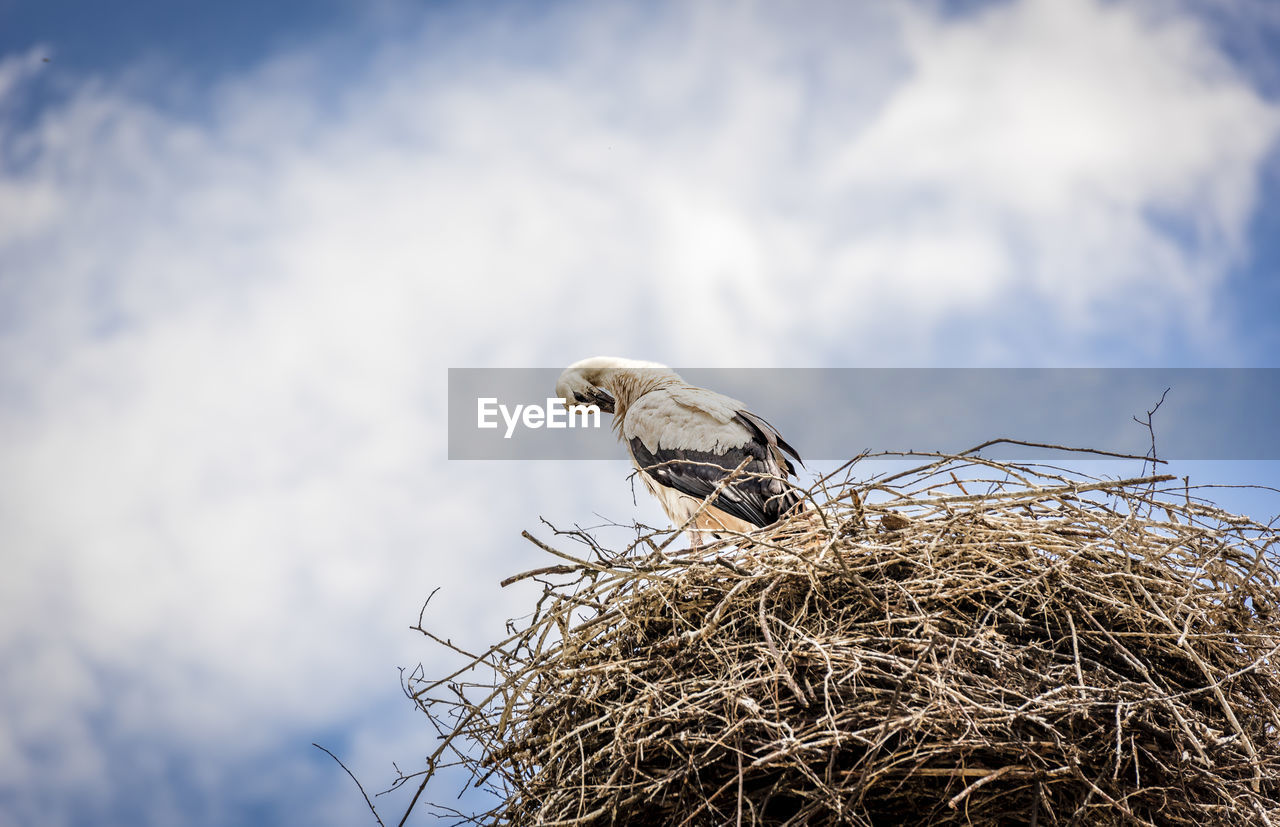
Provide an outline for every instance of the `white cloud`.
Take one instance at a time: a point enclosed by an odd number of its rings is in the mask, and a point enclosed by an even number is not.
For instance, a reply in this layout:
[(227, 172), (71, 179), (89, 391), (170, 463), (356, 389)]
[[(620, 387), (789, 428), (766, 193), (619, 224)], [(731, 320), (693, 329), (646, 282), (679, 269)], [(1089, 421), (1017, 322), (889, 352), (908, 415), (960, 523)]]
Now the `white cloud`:
[[(873, 123), (838, 154), (831, 168), (831, 186), (844, 195), (871, 201), (869, 235), (906, 257), (904, 278), (911, 282), (917, 257), (944, 264), (925, 273), (931, 287), (914, 293), (926, 312), (945, 313), (962, 289), (976, 301), (988, 301), (1021, 285), (1059, 313), (1047, 321), (1092, 331), (1109, 329), (1130, 313), (1134, 322), (1161, 327), (1204, 321), (1199, 314), (1242, 249), (1258, 169), (1280, 131), (1280, 112), (1245, 85), (1193, 20), (1158, 14), (1145, 4), (1030, 0), (993, 7), (959, 23), (908, 13), (905, 39), (914, 70)], [(860, 277), (863, 247), (855, 240), (849, 274)], [(882, 281), (893, 279), (894, 259), (875, 268)]]
[[(433, 608), (445, 632), (480, 645), (509, 612), (494, 581), (538, 558), (517, 536), (542, 513), (560, 522), (637, 514), (617, 466), (451, 465), (443, 460), (445, 366), (556, 366), (599, 351), (691, 364), (809, 364), (817, 352), (868, 364), (977, 358), (1041, 359), (1066, 343), (1068, 358), (1099, 361), (1082, 332), (1055, 342), (1044, 331), (1119, 323), (1115, 297), (1143, 293), (1165, 331), (1191, 322), (1239, 249), (1259, 164), (1277, 134), (1277, 111), (1247, 87), (1185, 20), (1155, 18), (1138, 6), (1082, 2), (1005, 4), (960, 21), (829, 4), (804, 17), (747, 5), (566, 9), (534, 22), (451, 20), (458, 30), (407, 35), (381, 43), (365, 69), (338, 76), (321, 50), (302, 49), (219, 84), (176, 113), (108, 81), (86, 81), (34, 123), (0, 122), (0, 150), (26, 159), (0, 172), (0, 534), (7, 574), (0, 581), (0, 698), (11, 719), (0, 735), (0, 793), (16, 795), (16, 818), (58, 824), (61, 784), (101, 804), (160, 783), (174, 754), (214, 800), (263, 755), (396, 696), (394, 665), (411, 665), (426, 650), (405, 628), (432, 587), (445, 585)], [(934, 325), (957, 314), (978, 314), (973, 342), (941, 351)], [(364, 780), (414, 753), (404, 749), (355, 745)], [(17, 89), (35, 66), (30, 54), (0, 61), (0, 97)], [(297, 784), (344, 781), (304, 762), (278, 768)], [(1172, 239), (1151, 216), (1200, 233), (1196, 245)], [(1054, 309), (1063, 315), (1020, 319), (1018, 311)], [(408, 711), (385, 731), (422, 724)], [(327, 816), (341, 824), (363, 804)]]
[(35, 74), (43, 62), (43, 56), (49, 53), (43, 46), (33, 46), (24, 53), (7, 55), (0, 58), (0, 106), (7, 106), (17, 95), (17, 90)]

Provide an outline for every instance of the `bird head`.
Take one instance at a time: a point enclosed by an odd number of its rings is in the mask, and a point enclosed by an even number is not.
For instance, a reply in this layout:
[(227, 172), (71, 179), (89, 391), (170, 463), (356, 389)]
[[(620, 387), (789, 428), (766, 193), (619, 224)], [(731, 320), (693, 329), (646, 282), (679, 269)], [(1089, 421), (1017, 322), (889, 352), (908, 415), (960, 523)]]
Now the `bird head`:
[(570, 410), (577, 406), (594, 405), (606, 413), (616, 413), (617, 378), (624, 372), (633, 375), (638, 371), (659, 371), (665, 374), (671, 373), (667, 367), (657, 363), (613, 357), (593, 357), (573, 364), (562, 372), (556, 384), (556, 394)]
[(614, 397), (582, 375), (565, 371), (557, 381), (556, 392), (566, 407), (571, 410), (577, 407), (594, 405), (606, 413), (615, 413)]

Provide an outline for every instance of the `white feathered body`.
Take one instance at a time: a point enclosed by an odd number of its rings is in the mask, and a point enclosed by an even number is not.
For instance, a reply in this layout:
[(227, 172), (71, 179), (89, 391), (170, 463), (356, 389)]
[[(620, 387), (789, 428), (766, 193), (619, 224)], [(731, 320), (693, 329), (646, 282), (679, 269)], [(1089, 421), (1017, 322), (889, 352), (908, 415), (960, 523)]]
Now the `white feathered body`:
[(795, 471), (785, 454), (800, 458), (771, 425), (733, 398), (685, 383), (677, 374), (658, 364), (599, 357), (573, 365), (563, 373), (556, 388), (567, 404), (602, 403), (615, 414), (614, 425), (647, 489), (657, 498), (670, 519), (677, 527), (688, 524), (695, 545), (703, 535), (741, 534), (774, 523), (799, 503), (799, 494), (786, 478)]

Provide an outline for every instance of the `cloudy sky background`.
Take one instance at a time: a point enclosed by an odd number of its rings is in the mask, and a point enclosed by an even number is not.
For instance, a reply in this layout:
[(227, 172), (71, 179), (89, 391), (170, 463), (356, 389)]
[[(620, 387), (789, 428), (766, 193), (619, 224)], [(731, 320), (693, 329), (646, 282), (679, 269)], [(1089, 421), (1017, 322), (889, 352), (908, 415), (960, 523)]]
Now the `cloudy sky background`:
[[(621, 463), (449, 463), (445, 453), (447, 367), (557, 367), (602, 352), (695, 367), (1075, 366), (1276, 367), (1280, 344), (1280, 13), (1266, 0), (1159, 2), (1004, 0), (1000, 2), (600, 4), (326, 3), (102, 4), (0, 2), (0, 824), (356, 824), (368, 816), (356, 790), (312, 741), (334, 749), (373, 791), (419, 766), (434, 736), (400, 693), (397, 670), (438, 654), (409, 630), (426, 595), (440, 585), (426, 618), (438, 632), (480, 647), (527, 607), (531, 590), (497, 588), (500, 577), (544, 562), (518, 535), (542, 516), (560, 524), (661, 519), (652, 503), (633, 504)], [(1273, 463), (1197, 464), (1202, 481), (1276, 483)], [(1275, 498), (1227, 492), (1231, 505), (1275, 515)], [(378, 807), (397, 819), (405, 797), (390, 795)]]

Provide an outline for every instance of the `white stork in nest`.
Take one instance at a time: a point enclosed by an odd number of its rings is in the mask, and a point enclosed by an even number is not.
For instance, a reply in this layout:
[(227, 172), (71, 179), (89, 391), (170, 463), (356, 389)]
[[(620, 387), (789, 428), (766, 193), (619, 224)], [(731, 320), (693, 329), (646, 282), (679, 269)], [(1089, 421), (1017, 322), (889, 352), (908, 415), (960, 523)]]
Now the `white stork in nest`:
[(786, 453), (800, 461), (798, 454), (767, 421), (747, 410), (740, 401), (685, 383), (672, 369), (656, 363), (611, 357), (595, 357), (575, 363), (562, 372), (555, 391), (567, 407), (593, 404), (614, 415), (613, 428), (625, 445), (642, 480), (677, 527), (687, 525), (692, 545), (697, 548), (704, 534), (719, 538), (721, 532), (744, 533), (773, 524), (800, 506), (801, 494), (787, 478), (796, 472)]

